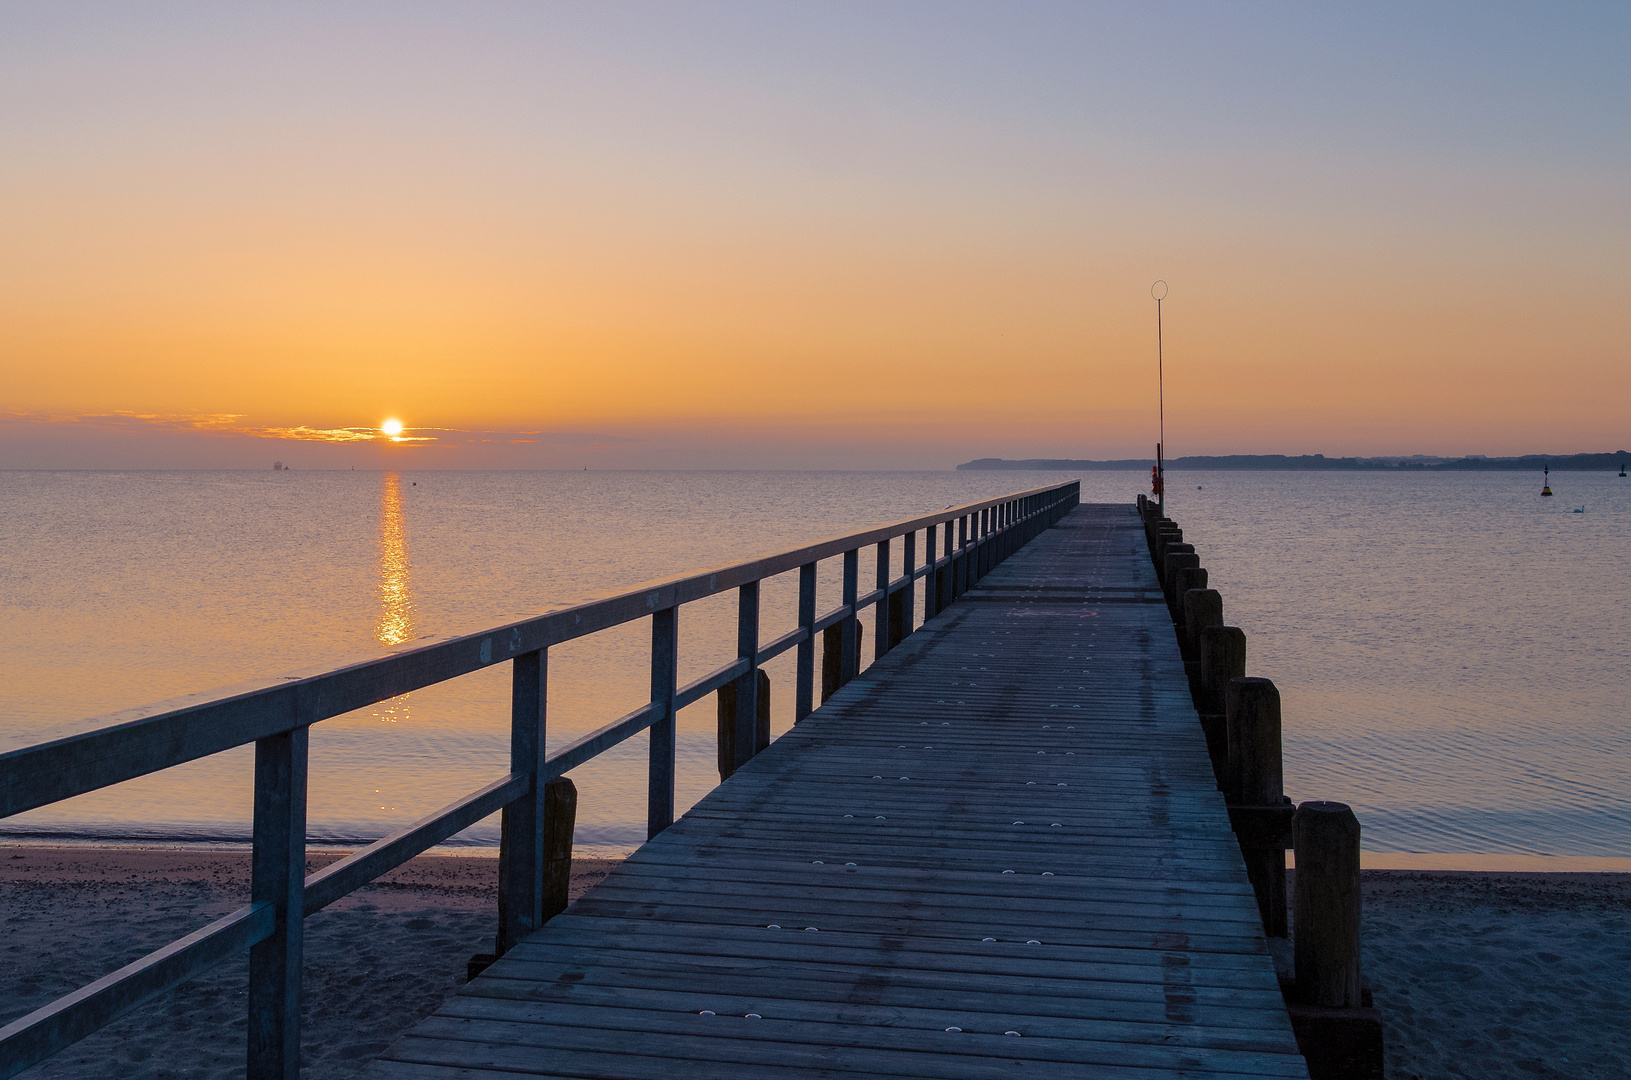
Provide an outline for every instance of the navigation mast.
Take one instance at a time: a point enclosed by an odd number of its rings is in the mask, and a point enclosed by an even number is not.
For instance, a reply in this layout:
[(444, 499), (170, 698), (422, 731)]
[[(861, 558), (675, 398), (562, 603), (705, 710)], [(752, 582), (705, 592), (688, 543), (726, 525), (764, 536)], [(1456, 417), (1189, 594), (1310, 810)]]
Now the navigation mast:
[(1158, 279), (1151, 287), (1151, 294), (1157, 304), (1158, 382), (1158, 441), (1156, 449), (1156, 464), (1152, 472), (1152, 493), (1157, 497), (1158, 507), (1164, 517), (1164, 357), (1163, 352), (1161, 303), (1168, 293), (1167, 282)]

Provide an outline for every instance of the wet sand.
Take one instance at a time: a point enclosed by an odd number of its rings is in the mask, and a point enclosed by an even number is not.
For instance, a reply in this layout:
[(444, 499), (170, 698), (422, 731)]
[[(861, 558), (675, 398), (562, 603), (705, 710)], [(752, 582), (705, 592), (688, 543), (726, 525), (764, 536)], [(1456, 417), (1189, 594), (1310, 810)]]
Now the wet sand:
[[(1365, 874), (1364, 964), (1386, 1027), (1390, 1080), (1527, 1077), (1620, 1078), (1631, 1076), (1631, 987), (1631, 875), (1370, 871)], [(356, 1077), (376, 1053), (463, 983), (467, 958), (491, 949), (496, 907), (496, 860), (477, 857), (422, 857), (306, 921), (305, 1076), (310, 1080)], [(0, 1023), (9, 1021), (232, 910), (247, 899), (248, 853), (200, 850), (0, 846)], [(223, 965), (22, 1075), (37, 1080), (76, 1077), (229, 1078), (243, 1075), (246, 962), (240, 959)], [(573, 868), (574, 897), (605, 875), (612, 862), (581, 859)]]

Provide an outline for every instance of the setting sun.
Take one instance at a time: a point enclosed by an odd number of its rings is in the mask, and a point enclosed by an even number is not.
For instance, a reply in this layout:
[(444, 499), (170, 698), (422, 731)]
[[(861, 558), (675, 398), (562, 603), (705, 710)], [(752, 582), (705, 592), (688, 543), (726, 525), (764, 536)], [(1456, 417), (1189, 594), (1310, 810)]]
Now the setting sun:
[(382, 424), (380, 429), (384, 434), (393, 438), (400, 435), (404, 429), (403, 424), (398, 419), (388, 419)]

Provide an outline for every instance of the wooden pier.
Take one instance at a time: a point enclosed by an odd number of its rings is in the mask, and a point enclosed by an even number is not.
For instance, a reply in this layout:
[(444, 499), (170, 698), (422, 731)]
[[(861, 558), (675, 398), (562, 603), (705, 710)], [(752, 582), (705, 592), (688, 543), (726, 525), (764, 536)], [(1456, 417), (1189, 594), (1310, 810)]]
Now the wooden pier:
[[(758, 755), (747, 754), (728, 781), (652, 839), (577, 903), (524, 938), (384, 1054), (371, 1075), (409, 1080), (527, 1075), (630, 1078), (755, 1077), (1307, 1077), (1266, 944), (1261, 913), (1216, 778), (1141, 519), (1131, 506), (1080, 506), (961, 580), (969, 586), (933, 617)], [(931, 565), (927, 587), (951, 596)]]

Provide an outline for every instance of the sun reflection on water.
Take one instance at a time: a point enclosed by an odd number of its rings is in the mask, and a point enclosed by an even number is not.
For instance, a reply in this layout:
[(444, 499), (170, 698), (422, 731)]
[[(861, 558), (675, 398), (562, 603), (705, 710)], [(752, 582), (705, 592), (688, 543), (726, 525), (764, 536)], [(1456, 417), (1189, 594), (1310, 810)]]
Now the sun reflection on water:
[[(402, 644), (412, 636), (413, 602), (409, 579), (409, 568), (400, 477), (395, 473), (386, 473), (383, 479), (379, 542), (379, 588), (381, 612), (376, 634), (379, 643), (388, 647)], [(381, 722), (394, 723), (408, 718), (408, 694), (378, 704), (372, 712)]]
[(407, 554), (400, 477), (395, 473), (386, 473), (383, 483), (379, 542), (381, 615), (376, 637), (385, 646), (399, 645), (411, 638), (413, 605), (409, 582), (409, 563)]

